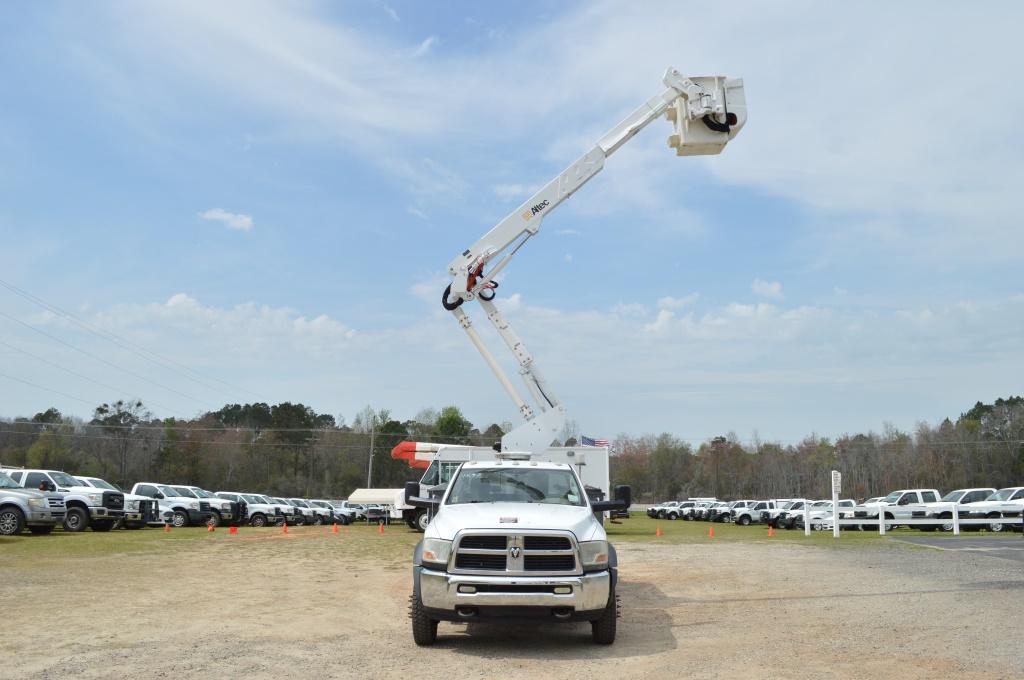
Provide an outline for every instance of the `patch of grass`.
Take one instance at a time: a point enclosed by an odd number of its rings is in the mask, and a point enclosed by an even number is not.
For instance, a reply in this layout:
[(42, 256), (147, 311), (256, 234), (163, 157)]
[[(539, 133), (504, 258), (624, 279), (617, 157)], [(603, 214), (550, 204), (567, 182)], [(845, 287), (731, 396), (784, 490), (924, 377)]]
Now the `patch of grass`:
[[(701, 521), (667, 520), (654, 520), (641, 513), (631, 513), (630, 518), (618, 524), (605, 524), (610, 541), (646, 542), (671, 544), (704, 543), (712, 541), (733, 542), (780, 542), (818, 546), (839, 547), (887, 546), (893, 543), (875, 532), (843, 531), (840, 539), (834, 539), (831, 531), (812, 531), (810, 536), (805, 536), (803, 529), (776, 529), (773, 537), (768, 538), (768, 526), (759, 524), (740, 526), (729, 523), (714, 523)], [(918, 534), (918, 530), (901, 529), (887, 532), (887, 535)], [(708, 534), (710, 528), (714, 528), (714, 537), (710, 538)], [(656, 536), (656, 530), (659, 526), (662, 533), (661, 537)]]
[(220, 527), (214, 532), (208, 532), (205, 527), (179, 528), (167, 533), (158, 528), (71, 533), (58, 530), (47, 536), (36, 536), (26, 533), (13, 537), (3, 537), (0, 552), (0, 569), (13, 568), (27, 569), (42, 566), (59, 566), (70, 561), (118, 556), (168, 554), (191, 550), (222, 550), (244, 554), (248, 546), (268, 548), (277, 553), (298, 552), (304, 555), (341, 556), (370, 559), (400, 566), (408, 565), (414, 547), (420, 536), (403, 525), (389, 525), (381, 535), (377, 526), (356, 525), (339, 528), (338, 534), (333, 534), (330, 526), (290, 527), (286, 536), (279, 527), (258, 528), (241, 527), (236, 535), (231, 535), (226, 527)]

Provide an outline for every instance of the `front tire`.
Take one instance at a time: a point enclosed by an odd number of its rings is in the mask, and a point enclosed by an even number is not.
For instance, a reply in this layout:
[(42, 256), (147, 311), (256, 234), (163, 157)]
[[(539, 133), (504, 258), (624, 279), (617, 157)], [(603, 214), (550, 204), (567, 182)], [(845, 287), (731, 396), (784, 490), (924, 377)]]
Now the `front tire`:
[(72, 532), (80, 532), (85, 530), (89, 525), (88, 513), (84, 509), (77, 507), (67, 509), (63, 525), (65, 531)]
[(317, 514), (314, 524), (318, 526), (323, 525), (324, 521), (322, 516)]
[(267, 526), (268, 522), (266, 516), (260, 513), (252, 515), (250, 522), (251, 526), (256, 527), (263, 527)]
[(207, 521), (207, 525), (211, 525), (216, 528), (222, 526), (223, 522), (221, 516), (218, 511), (213, 511)]
[(742, 526), (748, 526), (751, 522), (750, 517), (746, 515), (742, 515), (736, 522), (738, 524)]
[(425, 532), (426, 529), (429, 524), (429, 517), (427, 512), (421, 509), (417, 514), (414, 520), (415, 524), (415, 529), (421, 533)]
[(592, 638), (594, 642), (598, 644), (609, 645), (614, 643), (616, 637), (618, 608), (618, 598), (614, 591), (610, 595), (607, 605), (600, 618), (592, 621)]
[(25, 520), (24, 515), (20, 509), (16, 507), (10, 507), (0, 510), (0, 535), (7, 536), (18, 535), (24, 527)]
[(173, 514), (171, 522), (175, 528), (183, 528), (189, 526), (189, 521), (187, 513), (177, 509)]
[(419, 646), (429, 646), (433, 645), (437, 637), (437, 633), (438, 621), (429, 618), (423, 607), (418, 596), (414, 593), (410, 598), (410, 615), (412, 626), (413, 636), (415, 644)]
[[(988, 531), (996, 533), (1002, 532), (1004, 529), (1004, 525), (1000, 522), (990, 522), (986, 527)], [(992, 519), (999, 518), (999, 515), (989, 515), (988, 519)]]

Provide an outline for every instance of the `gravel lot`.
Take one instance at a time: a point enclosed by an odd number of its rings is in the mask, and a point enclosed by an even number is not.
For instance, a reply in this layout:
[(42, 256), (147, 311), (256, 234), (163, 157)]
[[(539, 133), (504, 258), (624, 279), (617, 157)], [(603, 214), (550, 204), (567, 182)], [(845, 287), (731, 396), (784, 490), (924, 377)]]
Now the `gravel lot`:
[[(592, 645), (588, 626), (494, 627), (441, 624), (438, 646), (421, 650), (412, 643), (406, 611), (410, 582), (406, 560), (415, 536), (392, 528), (386, 541), (370, 530), (353, 528), (336, 536), (312, 526), (282, 535), (274, 530), (247, 530), (233, 538), (222, 532), (156, 549), (60, 558), (19, 556), (0, 545), (0, 595), (6, 620), (0, 644), (0, 676), (14, 678), (198, 677), (295, 678), (445, 677), (450, 678), (808, 678), (1023, 678), (1024, 668), (1019, 632), (1024, 629), (1024, 580), (1019, 563), (971, 552), (939, 551), (890, 542), (834, 548), (788, 543), (717, 541), (698, 544), (620, 543), (622, 617), (617, 642), (609, 648)], [(88, 541), (93, 535), (54, 536), (42, 540)]]

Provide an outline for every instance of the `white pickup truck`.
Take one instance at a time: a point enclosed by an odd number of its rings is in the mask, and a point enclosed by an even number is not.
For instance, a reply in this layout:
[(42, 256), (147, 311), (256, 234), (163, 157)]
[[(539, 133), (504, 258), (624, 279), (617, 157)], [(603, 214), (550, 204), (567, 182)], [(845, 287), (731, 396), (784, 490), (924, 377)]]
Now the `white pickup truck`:
[[(1024, 487), (1009, 487), (997, 491), (984, 500), (973, 504), (967, 514), (967, 518), (974, 519), (1020, 518), (1024, 512)], [(1007, 525), (1000, 522), (991, 522), (986, 527), (989, 531), (996, 532), (1004, 531)], [(1015, 528), (1020, 529), (1019, 523)]]
[(283, 522), (283, 516), (275, 505), (266, 502), (266, 499), (256, 495), (237, 492), (218, 491), (215, 495), (220, 498), (244, 505), (246, 510), (246, 520), (252, 526), (257, 527), (276, 526), (279, 522)]
[[(170, 508), (165, 505), (162, 509), (157, 500), (131, 494), (124, 493), (124, 515), (122, 519), (122, 526), (127, 529), (138, 529), (143, 528), (150, 524), (161, 524), (164, 517), (164, 512), (170, 512)], [(119, 488), (100, 478), (76, 476), (83, 486), (89, 486), (101, 490), (107, 490), (121, 492)]]
[[(938, 502), (941, 496), (936, 489), (904, 489), (894, 491), (874, 503), (867, 503), (853, 507), (853, 518), (859, 520), (874, 520), (873, 525), (877, 528), (880, 513), (886, 520), (897, 520), (892, 524), (898, 524), (900, 520), (908, 520), (913, 518), (913, 508), (928, 503)], [(861, 528), (872, 526), (867, 522), (862, 522)], [(887, 530), (891, 526), (888, 521), (886, 525)]]
[(498, 461), (471, 461), (461, 465), (440, 499), (415, 497), (420, 485), (411, 481), (405, 500), (413, 507), (429, 507), (432, 517), (413, 555), (413, 590), (410, 610), (414, 642), (419, 645), (434, 644), (439, 621), (465, 622), (591, 622), (593, 641), (609, 645), (615, 640), (617, 612), (617, 557), (614, 548), (608, 543), (602, 520), (604, 511), (629, 506), (630, 487), (616, 488), (617, 501), (590, 501), (573, 465), (529, 460), (529, 454), (501, 454)]
[(170, 523), (176, 527), (198, 526), (208, 522), (212, 513), (210, 501), (203, 501), (190, 494), (183, 495), (179, 490), (168, 485), (151, 482), (139, 482), (132, 487), (131, 494), (155, 499), (170, 507), (172, 512)]
[(60, 471), (36, 469), (20, 469), (8, 472), (9, 476), (25, 488), (46, 490), (59, 493), (63, 496), (66, 507), (63, 526), (65, 531), (78, 532), (90, 528), (98, 532), (110, 531), (124, 516), (124, 508), (125, 494), (118, 490), (104, 490), (95, 488), (85, 484), (65, 472)]
[[(940, 521), (935, 524), (925, 525), (915, 525), (920, 531), (933, 531), (940, 528), (945, 531), (953, 531), (952, 515), (954, 504), (960, 518), (968, 518), (968, 514), (975, 504), (988, 498), (997, 491), (993, 488), (970, 488), (968, 489), (959, 489), (949, 492), (938, 501), (909, 506), (912, 519), (935, 519)], [(965, 525), (964, 529), (977, 528), (970, 525)]]

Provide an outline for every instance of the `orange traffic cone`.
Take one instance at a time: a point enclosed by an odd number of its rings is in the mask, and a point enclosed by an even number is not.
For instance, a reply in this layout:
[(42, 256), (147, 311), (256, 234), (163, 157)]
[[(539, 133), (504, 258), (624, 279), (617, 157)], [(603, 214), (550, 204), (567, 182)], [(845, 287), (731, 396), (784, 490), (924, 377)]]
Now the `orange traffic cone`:
[(768, 527), (768, 531), (767, 533), (768, 537), (773, 537), (774, 535), (774, 531), (772, 526), (770, 526)]
[(169, 523), (165, 523), (164, 528), (164, 532), (166, 533), (170, 533), (171, 531), (171, 526)]
[(232, 525), (229, 529), (229, 534), (234, 535), (238, 533), (238, 527)]
[(212, 523), (207, 525), (207, 532), (213, 532), (215, 531), (215, 527)]
[(661, 526), (657, 527), (656, 526), (655, 536), (657, 537), (661, 537), (662, 535), (662, 531), (660, 527)]
[(382, 521), (378, 523), (378, 533), (382, 535), (384, 534), (384, 522)]
[(333, 534), (337, 534), (339, 532), (337, 523), (335, 522), (332, 527), (332, 530), (331, 530)]
[(709, 527), (708, 537), (711, 538), (715, 537), (714, 536), (714, 530), (713, 526), (711, 527)]
[(284, 534), (288, 534), (288, 526), (286, 522), (282, 524), (282, 533)]

